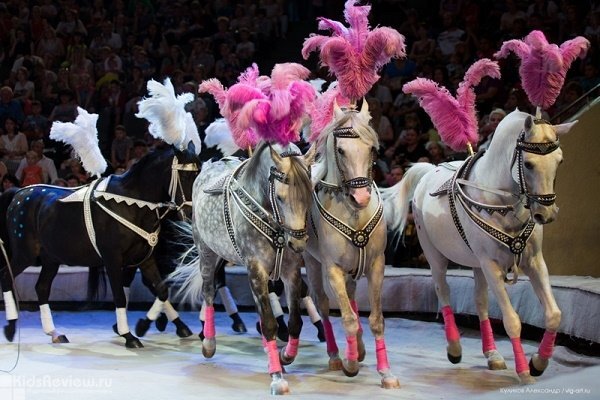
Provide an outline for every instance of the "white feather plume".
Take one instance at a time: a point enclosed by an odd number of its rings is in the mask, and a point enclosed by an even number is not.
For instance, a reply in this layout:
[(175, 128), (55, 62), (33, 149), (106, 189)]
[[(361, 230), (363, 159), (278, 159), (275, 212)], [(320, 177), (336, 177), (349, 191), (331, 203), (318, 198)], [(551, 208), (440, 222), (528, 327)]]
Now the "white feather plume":
[(191, 113), (187, 111), (185, 115), (186, 119), (186, 124), (185, 137), (183, 142), (183, 146), (187, 146), (190, 141), (194, 144), (196, 154), (200, 154), (202, 146), (202, 143), (198, 131), (197, 126), (195, 122)]
[(100, 177), (107, 167), (107, 163), (100, 151), (98, 143), (98, 134), (96, 125), (98, 118), (98, 114), (90, 114), (85, 109), (78, 107), (78, 115), (74, 122), (63, 122), (57, 121), (53, 123), (50, 132), (50, 138), (54, 140), (61, 141), (72, 146), (74, 150), (80, 159), (83, 167), (87, 172), (94, 176)]
[(217, 119), (206, 128), (205, 135), (205, 143), (207, 147), (216, 147), (226, 156), (231, 155), (240, 149), (235, 143), (231, 132), (224, 117)]
[(147, 87), (150, 97), (142, 99), (138, 103), (139, 111), (135, 116), (146, 119), (150, 122), (149, 131), (151, 135), (168, 143), (176, 146), (182, 149), (186, 136), (188, 120), (186, 116), (185, 105), (195, 99), (193, 93), (186, 93), (176, 96), (174, 88), (169, 78), (166, 78), (162, 84), (154, 80), (147, 81)]

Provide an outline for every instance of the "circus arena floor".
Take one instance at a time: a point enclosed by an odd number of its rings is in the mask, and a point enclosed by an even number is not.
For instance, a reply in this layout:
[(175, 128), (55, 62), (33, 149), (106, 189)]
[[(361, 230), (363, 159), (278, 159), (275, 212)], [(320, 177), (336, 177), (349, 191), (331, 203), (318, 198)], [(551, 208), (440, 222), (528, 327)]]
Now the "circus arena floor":
[[(50, 339), (42, 333), (38, 313), (21, 312), (21, 330), (14, 343), (0, 342), (0, 369), (6, 371), (17, 361), (14, 371), (0, 373), (0, 400), (58, 399), (62, 400), (123, 399), (269, 399), (270, 377), (266, 374), (267, 362), (258, 333), (254, 330), (255, 314), (247, 312), (241, 314), (250, 331), (245, 334), (232, 334), (229, 318), (223, 313), (217, 313), (217, 352), (211, 360), (203, 359), (198, 335), (185, 339), (178, 339), (171, 324), (162, 334), (153, 327), (143, 339), (144, 349), (129, 350), (124, 347), (124, 340), (113, 334), (114, 313), (110, 311), (55, 312), (55, 325), (70, 338), (70, 344), (50, 344)], [(521, 399), (525, 398), (566, 399), (600, 398), (600, 358), (582, 355), (564, 347), (557, 347), (550, 366), (535, 385), (520, 386), (515, 373), (510, 341), (505, 337), (497, 337), (498, 350), (505, 356), (509, 369), (502, 371), (487, 371), (477, 330), (462, 329), (463, 360), (459, 365), (451, 365), (446, 358), (444, 334), (442, 324), (397, 318), (386, 318), (386, 338), (390, 364), (402, 384), (399, 390), (380, 389), (378, 375), (375, 369), (374, 344), (368, 328), (364, 335), (367, 354), (358, 375), (353, 378), (345, 377), (341, 371), (328, 371), (325, 344), (317, 342), (315, 329), (305, 315), (299, 355), (294, 363), (286, 368), (292, 398), (307, 399)], [(197, 333), (199, 326), (196, 312), (183, 312), (180, 317)], [(339, 317), (334, 317), (333, 322), (338, 339), (343, 337)], [(524, 347), (527, 354), (534, 352), (536, 343), (525, 340)], [(129, 321), (132, 326), (144, 313), (129, 312)], [(367, 326), (367, 318), (361, 317), (362, 325)]]

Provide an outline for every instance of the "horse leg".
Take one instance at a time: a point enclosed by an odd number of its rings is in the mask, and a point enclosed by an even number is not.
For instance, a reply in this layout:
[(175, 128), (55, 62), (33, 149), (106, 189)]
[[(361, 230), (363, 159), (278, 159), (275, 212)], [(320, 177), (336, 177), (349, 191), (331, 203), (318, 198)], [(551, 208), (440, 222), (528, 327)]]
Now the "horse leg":
[(377, 370), (381, 377), (381, 384), (383, 388), (388, 389), (400, 388), (400, 384), (398, 379), (391, 371), (387, 356), (384, 334), (385, 327), (384, 322), (381, 302), (381, 298), (384, 275), (385, 261), (383, 253), (374, 262), (368, 272), (367, 276), (369, 289), (368, 292), (371, 309), (369, 317), (369, 323), (375, 342), (377, 365)]
[(527, 384), (534, 383), (535, 379), (531, 376), (527, 361), (524, 353), (520, 337), (521, 331), (521, 323), (518, 315), (513, 308), (507, 293), (504, 281), (504, 270), (495, 261), (487, 260), (487, 262), (482, 262), (481, 267), (487, 281), (493, 291), (502, 312), (504, 327), (511, 341), (515, 360), (515, 369), (522, 383)]
[(488, 286), (481, 268), (473, 268), (474, 278), (475, 301), (480, 322), (480, 329), (482, 341), (482, 351), (487, 360), (489, 370), (499, 370), (507, 368), (505, 361), (501, 354), (497, 351), (494, 339), (493, 333), (488, 314)]
[(13, 293), (12, 279), (9, 273), (7, 265), (0, 269), (0, 281), (3, 292), (3, 298), (5, 309), (5, 317), (7, 321), (7, 325), (4, 326), (4, 335), (9, 342), (12, 342), (16, 333), (16, 328), (18, 317), (17, 305)]
[(358, 328), (358, 318), (351, 307), (346, 288), (345, 271), (335, 263), (327, 267), (327, 272), (330, 284), (336, 296), (340, 309), (342, 322), (346, 336), (346, 358), (342, 363), (342, 369), (345, 375), (349, 377), (353, 377), (357, 375), (359, 371), (358, 352), (357, 336)]
[(238, 309), (234, 299), (229, 289), (226, 285), (226, 279), (225, 270), (226, 260), (222, 258), (219, 258), (215, 278), (215, 286), (227, 313), (232, 321), (231, 327), (234, 332), (241, 333), (246, 333), (247, 329), (243, 321), (239, 315)]
[(447, 342), (447, 355), (448, 359), (451, 363), (456, 364), (460, 362), (462, 358), (462, 348), (460, 342), (460, 335), (454, 318), (454, 314), (450, 304), (450, 289), (446, 279), (448, 260), (435, 248), (426, 232), (422, 227), (421, 224), (417, 224), (419, 241), (429, 263), (431, 268), (432, 277), (434, 282), (436, 294), (441, 307), (444, 320), (445, 333)]
[(255, 261), (251, 261), (248, 266), (248, 277), (255, 302), (256, 307), (259, 313), (261, 321), (261, 330), (263, 338), (263, 345), (268, 356), (268, 371), (272, 378), (270, 389), (272, 395), (280, 395), (289, 393), (289, 387), (287, 382), (284, 378), (276, 341), (277, 323), (273, 314), (268, 294), (268, 284), (269, 278), (264, 267), (260, 265)]
[(107, 260), (108, 256), (105, 260), (105, 265), (110, 284), (111, 290), (113, 294), (113, 300), (115, 304), (115, 309), (117, 320), (117, 334), (124, 338), (126, 341), (125, 346), (128, 348), (143, 348), (143, 344), (130, 332), (128, 323), (126, 310), (127, 302), (124, 290), (123, 289), (123, 276), (121, 268), (122, 263), (117, 260)]
[(43, 264), (35, 286), (36, 293), (38, 298), (38, 302), (40, 310), (40, 316), (43, 329), (45, 334), (49, 335), (52, 339), (52, 343), (69, 343), (69, 342), (66, 336), (58, 333), (54, 325), (50, 308), (48, 302), (52, 283), (57, 274), (59, 267), (59, 262), (44, 262)]
[(217, 255), (211, 251), (202, 244), (198, 244), (198, 249), (200, 255), (200, 264), (202, 280), (202, 289), (203, 303), (201, 312), (204, 316), (205, 320), (201, 334), (205, 337), (202, 340), (202, 353), (205, 358), (210, 358), (214, 356), (216, 349), (216, 335), (214, 317), (215, 279), (215, 269), (217, 266)]
[(363, 338), (363, 329), (361, 324), (359, 311), (357, 303), (355, 299), (356, 286), (357, 286), (356, 282), (349, 274), (346, 278), (346, 286), (351, 307), (354, 313), (356, 314), (358, 323), (357, 339), (358, 353), (358, 361), (360, 362), (364, 361), (366, 354)]
[(300, 273), (299, 262), (296, 262), (296, 265), (290, 267), (286, 270), (286, 274), (283, 278), (287, 302), (289, 311), (288, 328), (289, 335), (286, 347), (281, 350), (280, 357), (281, 364), (287, 365), (292, 363), (297, 355), (299, 343), (299, 338), (302, 328), (303, 322), (301, 317), (300, 304), (300, 300), (302, 285), (302, 280)]
[(329, 360), (328, 364), (329, 370), (342, 370), (342, 361), (339, 355), (339, 350), (335, 338), (332, 325), (329, 318), (329, 299), (325, 291), (323, 283), (323, 272), (319, 261), (305, 251), (303, 255), (308, 281), (311, 288), (312, 292), (315, 297), (317, 307), (321, 315), (324, 330), (325, 338)]
[(310, 319), (313, 324), (317, 330), (317, 337), (320, 342), (325, 342), (326, 340), (322, 320), (313, 301), (308, 292), (308, 286), (305, 282), (301, 277), (301, 291), (300, 295), (305, 308)]
[(532, 376), (540, 376), (545, 370), (552, 355), (555, 341), (561, 318), (561, 312), (557, 305), (553, 294), (551, 288), (546, 264), (540, 251), (537, 256), (532, 258), (530, 264), (525, 263), (522, 269), (530, 279), (531, 284), (544, 309), (546, 329), (538, 350), (532, 357), (529, 363), (530, 371)]

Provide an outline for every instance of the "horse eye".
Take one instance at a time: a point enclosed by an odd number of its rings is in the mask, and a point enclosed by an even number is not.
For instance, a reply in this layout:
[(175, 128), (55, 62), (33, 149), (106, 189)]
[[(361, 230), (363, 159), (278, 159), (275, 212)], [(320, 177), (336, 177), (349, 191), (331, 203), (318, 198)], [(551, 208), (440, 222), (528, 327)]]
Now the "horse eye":
[(528, 162), (524, 162), (524, 167), (529, 170), (531, 170), (535, 167), (534, 166), (531, 162), (526, 161)]
[(344, 155), (344, 151), (343, 149), (338, 147), (337, 152), (341, 155), (343, 156)]
[(282, 196), (278, 195), (276, 195), (276, 200), (279, 202), (283, 202), (283, 200)]

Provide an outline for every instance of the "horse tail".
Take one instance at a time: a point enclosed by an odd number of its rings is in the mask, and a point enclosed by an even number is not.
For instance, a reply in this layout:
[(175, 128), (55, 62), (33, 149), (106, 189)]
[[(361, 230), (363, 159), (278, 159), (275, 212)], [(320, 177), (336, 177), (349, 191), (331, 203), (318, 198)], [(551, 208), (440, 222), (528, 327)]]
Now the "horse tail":
[(106, 295), (106, 273), (104, 266), (100, 267), (89, 267), (88, 279), (87, 286), (87, 301), (90, 302), (98, 301)]
[[(168, 275), (166, 281), (178, 289), (173, 293), (173, 297), (187, 303), (194, 304), (200, 303), (203, 281), (200, 269), (200, 264), (201, 256), (193, 239), (193, 229), (192, 224), (188, 221), (174, 221), (172, 225), (174, 229), (174, 234), (173, 238), (174, 242), (181, 246), (180, 251), (176, 258), (176, 269)], [(186, 244), (186, 246), (181, 245)]]
[(388, 230), (393, 232), (395, 237), (400, 238), (402, 235), (407, 224), (410, 203), (413, 199), (416, 187), (423, 176), (435, 168), (435, 165), (427, 163), (414, 163), (407, 171), (404, 175), (401, 181), (388, 188), (381, 189), (381, 193), (386, 221)]

